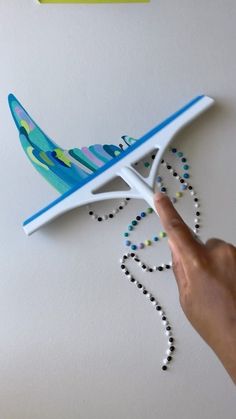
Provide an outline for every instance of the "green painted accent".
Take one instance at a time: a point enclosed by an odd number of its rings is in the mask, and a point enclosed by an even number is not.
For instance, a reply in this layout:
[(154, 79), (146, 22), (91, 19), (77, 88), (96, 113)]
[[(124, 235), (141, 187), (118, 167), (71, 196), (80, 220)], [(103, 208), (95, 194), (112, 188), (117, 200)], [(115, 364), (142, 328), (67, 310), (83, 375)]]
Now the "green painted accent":
[(49, 158), (44, 151), (41, 151), (39, 154), (42, 159), (44, 160), (47, 165), (51, 166), (55, 166), (55, 165)]
[(114, 152), (115, 157), (116, 156), (119, 156), (121, 152), (117, 150)]
[(92, 3), (96, 4), (97, 3), (148, 3), (151, 1), (149, 0), (37, 0), (41, 3), (82, 3), (87, 4)]
[(28, 135), (30, 133), (30, 129), (28, 124), (25, 120), (21, 120), (20, 123), (20, 124), (24, 129), (25, 127), (25, 129)]
[(54, 150), (56, 154), (56, 157), (63, 162), (66, 166), (71, 167), (71, 161), (65, 156), (63, 152), (60, 148), (58, 148), (54, 149)]
[(145, 162), (144, 165), (147, 169), (150, 165), (150, 163), (149, 162)]

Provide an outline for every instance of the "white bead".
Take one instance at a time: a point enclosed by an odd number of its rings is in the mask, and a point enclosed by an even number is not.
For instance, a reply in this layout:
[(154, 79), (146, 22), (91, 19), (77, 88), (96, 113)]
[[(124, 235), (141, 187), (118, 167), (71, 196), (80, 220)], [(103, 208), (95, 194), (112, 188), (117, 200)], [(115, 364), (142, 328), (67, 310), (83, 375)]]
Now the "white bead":
[(196, 202), (194, 206), (196, 207), (194, 208), (199, 208), (199, 204), (197, 203)]
[(168, 361), (165, 357), (165, 359), (163, 359), (163, 364), (166, 364), (164, 365), (168, 364)]
[(171, 331), (167, 331), (167, 329), (165, 332), (166, 336), (170, 336), (171, 335)]
[(165, 268), (165, 264), (164, 263), (161, 265), (164, 270)]
[(167, 325), (167, 321), (166, 320), (161, 322), (164, 323), (162, 324)]
[(199, 223), (199, 219), (197, 218), (195, 218), (194, 221), (195, 223)]
[(176, 179), (179, 180), (180, 178), (179, 174), (178, 176), (177, 174)]
[(96, 218), (97, 220), (98, 216), (94, 214), (90, 217), (95, 220)]
[(156, 271), (157, 271), (158, 267), (157, 266), (153, 266), (153, 270)]
[(122, 201), (121, 200), (120, 205), (123, 206), (127, 205), (127, 201)]
[(147, 293), (145, 296), (148, 298), (150, 298), (150, 293)]
[(152, 305), (156, 306), (157, 303), (155, 299), (153, 302), (152, 300)]
[(103, 215), (102, 218), (103, 220), (107, 220), (108, 218), (108, 216), (107, 215)]
[(113, 209), (112, 212), (112, 214), (117, 214), (119, 210), (117, 209)]
[(120, 260), (119, 258), (119, 261), (122, 265), (124, 261), (122, 257)]
[(163, 315), (163, 311), (161, 310), (157, 312), (160, 314), (158, 315), (162, 316)]
[(128, 276), (127, 274), (127, 278), (130, 279), (133, 277), (129, 274)]
[(195, 195), (195, 191), (193, 190), (192, 189), (190, 193), (193, 197)]
[(168, 349), (166, 352), (167, 355), (171, 355), (172, 352)]

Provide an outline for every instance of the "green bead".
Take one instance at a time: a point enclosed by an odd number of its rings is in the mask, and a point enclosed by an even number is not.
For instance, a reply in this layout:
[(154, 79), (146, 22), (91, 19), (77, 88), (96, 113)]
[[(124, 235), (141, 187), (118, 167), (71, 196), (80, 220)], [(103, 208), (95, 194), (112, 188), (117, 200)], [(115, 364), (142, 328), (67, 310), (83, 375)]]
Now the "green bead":
[(127, 233), (126, 231), (124, 234), (124, 237), (128, 237), (129, 235), (128, 231)]
[(147, 208), (147, 213), (151, 214), (153, 211), (153, 209), (151, 208)]
[(189, 169), (189, 165), (184, 165), (183, 168), (184, 170), (188, 170)]
[(137, 225), (137, 221), (135, 220), (133, 220), (132, 223), (133, 226), (136, 226)]
[(163, 231), (162, 230), (159, 234), (159, 237), (162, 238), (166, 237), (166, 233)]
[(176, 192), (176, 197), (178, 198), (180, 198), (184, 195), (180, 192)]
[(145, 240), (145, 242), (144, 242), (146, 246), (150, 246), (152, 244), (151, 240)]
[(149, 162), (145, 162), (144, 165), (147, 169), (150, 165), (150, 163)]

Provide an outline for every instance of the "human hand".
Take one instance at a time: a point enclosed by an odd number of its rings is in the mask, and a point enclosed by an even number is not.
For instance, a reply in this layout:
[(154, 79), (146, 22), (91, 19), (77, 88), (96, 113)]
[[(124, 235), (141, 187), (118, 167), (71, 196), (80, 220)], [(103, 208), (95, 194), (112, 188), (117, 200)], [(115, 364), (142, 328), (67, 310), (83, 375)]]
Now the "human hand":
[(236, 247), (219, 239), (210, 239), (204, 244), (198, 239), (184, 222), (166, 195), (159, 193), (155, 195), (155, 205), (160, 218), (167, 235), (172, 254), (173, 268), (179, 291), (180, 303), (185, 315), (196, 330), (215, 352), (236, 384)]

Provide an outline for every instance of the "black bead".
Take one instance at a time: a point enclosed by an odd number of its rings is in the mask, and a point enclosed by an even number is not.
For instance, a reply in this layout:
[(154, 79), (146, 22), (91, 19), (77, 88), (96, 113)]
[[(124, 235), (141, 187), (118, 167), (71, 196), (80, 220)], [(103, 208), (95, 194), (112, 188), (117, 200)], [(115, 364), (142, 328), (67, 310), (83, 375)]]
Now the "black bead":
[(155, 155), (153, 155), (150, 157), (154, 160), (155, 159)]
[(166, 320), (166, 316), (162, 316), (162, 320), (165, 321)]
[(95, 213), (93, 211), (89, 211), (89, 215), (93, 215)]
[(147, 290), (144, 289), (143, 292), (144, 296), (145, 295), (147, 294)]
[(176, 177), (177, 175), (176, 171), (175, 173), (174, 171), (173, 176)]
[(122, 271), (124, 268), (125, 270), (125, 265), (123, 263), (121, 266)]
[(172, 337), (170, 337), (169, 340), (170, 343), (173, 343), (174, 342), (174, 338)]
[(164, 163), (164, 159), (162, 159), (161, 162), (162, 165)]
[(123, 206), (119, 206), (119, 210), (122, 210), (123, 208)]
[(161, 310), (161, 306), (157, 305), (156, 308), (157, 311), (160, 311)]
[(196, 213), (196, 216), (200, 216), (200, 212), (198, 210)]
[(149, 272), (153, 272), (153, 269), (151, 268), (149, 268)]
[(200, 227), (199, 224), (196, 224), (195, 227), (197, 229), (201, 228)]
[(185, 181), (185, 180), (181, 178), (180, 181), (180, 183), (184, 183)]
[(164, 187), (162, 187), (161, 190), (161, 192), (166, 192), (166, 188)]
[(146, 269), (146, 265), (142, 265), (142, 269)]
[(123, 257), (124, 259), (128, 259), (128, 258), (125, 254)]
[(138, 215), (136, 218), (137, 221), (140, 221), (141, 219), (140, 215), (139, 217)]
[(167, 165), (167, 169), (170, 170), (172, 167), (169, 165)]
[(135, 253), (131, 253), (130, 255), (131, 257), (135, 257)]
[(142, 284), (139, 283), (137, 286), (138, 288), (142, 288)]
[(189, 188), (187, 189), (192, 190), (193, 189), (191, 185), (187, 187)]
[(131, 198), (126, 198), (126, 201), (129, 201), (130, 199)]
[(170, 265), (166, 264), (165, 267), (166, 269), (170, 269)]
[(151, 296), (150, 299), (151, 302), (155, 301), (155, 298)]
[(102, 220), (102, 218), (100, 217), (98, 217), (98, 221), (101, 222)]
[(172, 359), (172, 357), (170, 356), (167, 357), (168, 362), (170, 362)]
[(197, 202), (198, 202), (198, 198), (194, 198), (194, 201)]
[(125, 271), (125, 275), (129, 275), (129, 271), (127, 271), (129, 270)]
[(182, 158), (181, 160), (183, 163), (187, 161), (186, 158)]
[(135, 282), (135, 280), (132, 276), (130, 280), (131, 282)]
[(134, 258), (134, 261), (139, 262), (140, 262), (140, 259), (136, 258)]
[(174, 346), (170, 346), (170, 348), (169, 348), (172, 353), (175, 349), (175, 347)]
[(113, 218), (113, 214), (109, 214), (109, 218)]
[(163, 271), (163, 267), (162, 266), (158, 266), (158, 271)]
[(163, 365), (162, 368), (163, 371), (166, 371), (167, 370), (167, 366), (165, 365)]
[(167, 331), (170, 331), (171, 329), (170, 325), (169, 327), (168, 325), (166, 328)]

